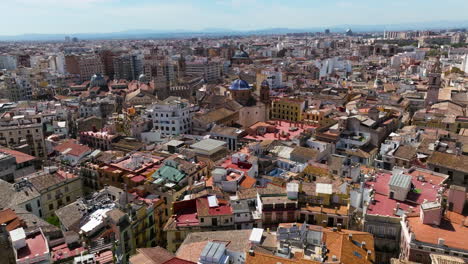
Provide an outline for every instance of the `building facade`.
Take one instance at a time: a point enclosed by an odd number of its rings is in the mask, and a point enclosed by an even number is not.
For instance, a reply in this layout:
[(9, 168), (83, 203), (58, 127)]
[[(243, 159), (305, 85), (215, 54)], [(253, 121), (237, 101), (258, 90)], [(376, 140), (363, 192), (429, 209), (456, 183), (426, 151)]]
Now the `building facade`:
[(170, 97), (162, 101), (153, 104), (148, 115), (152, 119), (153, 125), (153, 129), (161, 131), (161, 135), (178, 135), (183, 134), (190, 133), (192, 126), (192, 121), (191, 119), (192, 115), (190, 111), (190, 105), (188, 101), (179, 97)]

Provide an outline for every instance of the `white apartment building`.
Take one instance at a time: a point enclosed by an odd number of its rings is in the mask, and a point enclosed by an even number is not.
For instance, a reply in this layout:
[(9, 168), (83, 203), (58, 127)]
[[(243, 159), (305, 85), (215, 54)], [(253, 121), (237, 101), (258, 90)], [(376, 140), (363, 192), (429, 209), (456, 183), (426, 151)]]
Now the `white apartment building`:
[(465, 54), (463, 57), (462, 61), (462, 65), (461, 70), (465, 72), (468, 72), (468, 54)]
[(348, 60), (343, 59), (339, 57), (332, 57), (334, 58), (329, 58), (321, 61), (319, 60), (315, 61), (315, 66), (320, 69), (320, 77), (326, 77), (328, 76), (335, 71), (345, 71), (349, 73), (352, 72), (352, 66), (350, 61)]
[(151, 117), (153, 124), (154, 130), (159, 130), (163, 136), (174, 135), (186, 134), (191, 132), (192, 124), (192, 116), (190, 112), (190, 105), (188, 101), (179, 97), (173, 97), (171, 96), (164, 100), (156, 103), (152, 105), (148, 111), (147, 117)]
[(284, 85), (282, 77), (282, 72), (278, 70), (272, 69), (265, 69), (260, 72), (257, 77), (257, 86), (260, 87), (263, 80), (267, 80), (268, 84), (269, 82), (269, 87), (272, 89), (282, 88)]
[(186, 74), (202, 76), (206, 79), (207, 82), (215, 82), (221, 79), (221, 67), (222, 67), (220, 62), (211, 61), (195, 60), (196, 61), (187, 62), (186, 65)]

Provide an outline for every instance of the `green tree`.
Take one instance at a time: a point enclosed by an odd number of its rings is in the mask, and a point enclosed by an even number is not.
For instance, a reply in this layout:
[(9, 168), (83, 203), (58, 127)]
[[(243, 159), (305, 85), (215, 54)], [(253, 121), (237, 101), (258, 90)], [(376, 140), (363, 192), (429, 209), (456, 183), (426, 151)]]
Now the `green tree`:
[(55, 215), (51, 216), (50, 216), (46, 218), (46, 220), (48, 223), (57, 227), (60, 227), (60, 223), (59, 218)]

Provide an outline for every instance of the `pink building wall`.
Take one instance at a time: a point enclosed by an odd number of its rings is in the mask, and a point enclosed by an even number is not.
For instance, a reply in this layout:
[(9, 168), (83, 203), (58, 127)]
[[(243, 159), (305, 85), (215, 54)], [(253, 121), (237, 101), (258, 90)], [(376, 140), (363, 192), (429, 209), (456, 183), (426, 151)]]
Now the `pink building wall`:
[(434, 225), (432, 224), (439, 225), (440, 225), (441, 217), (441, 208), (433, 208), (435, 209), (423, 210), (421, 208), (421, 215), (420, 213), (422, 223), (425, 224)]
[(449, 210), (461, 214), (463, 213), (464, 205), (465, 205), (466, 189), (465, 187), (455, 186), (451, 188), (450, 187), (448, 194), (448, 198), (447, 203), (448, 201)]

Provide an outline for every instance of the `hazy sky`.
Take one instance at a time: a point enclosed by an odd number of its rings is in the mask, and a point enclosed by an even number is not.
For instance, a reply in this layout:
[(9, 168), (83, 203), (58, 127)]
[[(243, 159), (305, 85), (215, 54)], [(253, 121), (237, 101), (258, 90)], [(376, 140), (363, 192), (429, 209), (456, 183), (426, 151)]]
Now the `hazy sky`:
[(467, 20), (468, 0), (325, 0), (0, 0), (0, 6), (3, 12), (0, 17), (0, 35), (13, 35), (27, 33), (77, 33), (110, 32), (138, 29), (171, 30), (179, 29), (198, 30), (206, 28), (255, 29), (278, 27), (301, 28), (350, 24), (370, 25), (375, 24), (396, 24), (408, 22), (418, 22), (448, 20)]

